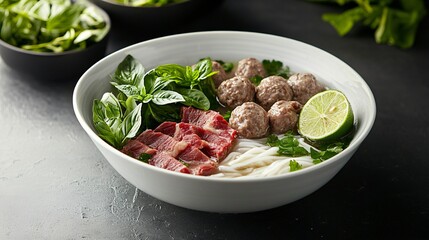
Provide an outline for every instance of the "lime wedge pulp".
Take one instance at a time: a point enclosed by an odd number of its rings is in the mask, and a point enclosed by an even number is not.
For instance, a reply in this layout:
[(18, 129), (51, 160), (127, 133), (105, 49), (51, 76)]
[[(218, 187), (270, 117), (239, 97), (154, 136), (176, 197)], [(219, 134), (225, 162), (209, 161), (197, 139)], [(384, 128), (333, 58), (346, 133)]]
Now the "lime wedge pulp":
[(350, 104), (346, 96), (341, 92), (337, 90), (326, 90), (315, 95), (308, 100), (303, 107), (299, 116), (298, 130), (301, 135), (306, 138), (313, 141), (329, 141), (341, 138), (351, 130), (354, 122), (354, 115)]

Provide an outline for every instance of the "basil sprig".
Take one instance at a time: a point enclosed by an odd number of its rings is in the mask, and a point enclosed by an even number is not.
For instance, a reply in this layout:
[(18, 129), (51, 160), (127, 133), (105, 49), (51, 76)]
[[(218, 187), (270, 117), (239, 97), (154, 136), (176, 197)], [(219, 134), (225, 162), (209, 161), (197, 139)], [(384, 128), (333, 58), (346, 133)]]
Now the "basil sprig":
[(104, 93), (102, 100), (95, 100), (93, 104), (93, 119), (94, 125), (100, 137), (117, 148), (121, 148), (127, 139), (131, 138), (145, 129), (152, 128), (165, 121), (180, 121), (180, 107), (184, 105), (206, 110), (218, 108), (215, 88), (211, 77), (218, 72), (212, 72), (212, 62), (208, 59), (204, 59), (192, 66), (184, 66), (176, 64), (169, 64), (161, 65), (146, 72), (142, 64), (131, 55), (127, 55), (118, 66), (111, 76), (111, 85), (115, 87), (117, 93)]

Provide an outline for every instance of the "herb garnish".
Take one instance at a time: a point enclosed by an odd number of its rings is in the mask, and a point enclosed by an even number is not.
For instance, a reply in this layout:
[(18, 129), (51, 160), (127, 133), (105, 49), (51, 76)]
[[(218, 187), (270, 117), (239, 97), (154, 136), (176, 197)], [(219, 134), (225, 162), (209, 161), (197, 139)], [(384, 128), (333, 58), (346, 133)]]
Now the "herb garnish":
[(308, 0), (314, 2), (335, 3), (342, 6), (354, 6), (344, 10), (342, 13), (326, 13), (322, 15), (322, 19), (332, 25), (340, 36), (348, 34), (356, 25), (361, 24), (375, 31), (374, 37), (376, 42), (380, 44), (385, 44), (395, 46), (406, 49), (413, 46), (419, 25), (426, 13), (426, 9), (424, 0), (402, 0), (398, 1), (392, 0)]
[(149, 161), (152, 156), (151, 154), (146, 153), (142, 153), (139, 157), (138, 159), (143, 162), (148, 163), (149, 163)]
[(132, 138), (145, 129), (151, 128), (164, 121), (180, 121), (180, 108), (184, 105), (206, 110), (218, 108), (219, 104), (216, 97), (216, 93), (211, 76), (215, 74), (212, 70), (212, 62), (208, 59), (204, 59), (192, 66), (183, 66), (176, 64), (169, 64), (161, 65), (146, 72), (142, 64), (131, 55), (127, 55), (119, 65), (111, 76), (111, 83), (116, 89), (116, 95), (113, 93), (105, 93), (101, 100), (94, 100), (93, 107), (93, 119), (94, 125), (100, 137), (116, 148), (121, 148), (128, 138)]
[(217, 62), (221, 65), (226, 73), (230, 73), (233, 69), (234, 68), (234, 64), (230, 62), (226, 62), (222, 60), (214, 60)]
[(296, 171), (302, 169), (302, 165), (297, 162), (297, 161), (293, 159), (289, 161), (290, 172)]
[[(263, 59), (262, 62), (263, 67), (266, 72), (268, 76), (274, 76), (274, 75), (283, 77), (283, 78), (287, 79), (290, 77), (291, 73), (290, 68), (287, 66), (283, 66), (283, 62), (276, 60), (271, 60)], [(263, 77), (258, 75), (255, 76), (250, 78), (249, 80), (254, 84), (257, 86), (260, 84), (263, 79)]]
[(309, 152), (303, 147), (299, 146), (299, 141), (294, 137), (293, 133), (289, 131), (289, 132), (285, 133), (283, 138), (280, 138), (276, 135), (272, 134), (268, 136), (267, 141), (267, 145), (274, 147), (279, 147), (278, 153), (281, 155), (294, 157), (305, 156), (309, 154)]
[(269, 76), (275, 75), (280, 76), (281, 76), (286, 79), (287, 79), (290, 77), (291, 73), (290, 68), (287, 66), (283, 66), (283, 62), (276, 60), (271, 60), (264, 59), (262, 62), (264, 68)]
[(74, 3), (69, 0), (58, 0), (54, 1), (48, 0), (4, 0), (0, 2), (0, 38), (10, 44), (28, 50), (40, 52), (62, 52), (75, 49), (82, 49), (96, 42), (101, 41), (108, 32), (108, 28), (107, 24), (100, 14), (96, 12), (94, 7), (88, 6), (80, 1)]
[(350, 138), (345, 138), (333, 143), (326, 144), (318, 143), (317, 148), (311, 147), (309, 153), (304, 147), (300, 146), (299, 142), (295, 136), (294, 136), (292, 131), (289, 131), (284, 134), (284, 137), (280, 138), (276, 135), (272, 134), (267, 137), (266, 145), (274, 147), (279, 147), (278, 154), (284, 156), (294, 157), (305, 156), (309, 156), (313, 159), (313, 163), (316, 164), (324, 161), (336, 155), (345, 149), (348, 145), (350, 141)]

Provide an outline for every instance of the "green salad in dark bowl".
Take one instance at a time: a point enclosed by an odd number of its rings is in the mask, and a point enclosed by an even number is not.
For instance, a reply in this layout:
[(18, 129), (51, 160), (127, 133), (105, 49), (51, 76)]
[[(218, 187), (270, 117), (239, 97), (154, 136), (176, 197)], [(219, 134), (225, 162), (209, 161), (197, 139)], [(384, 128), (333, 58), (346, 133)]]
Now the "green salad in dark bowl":
[(67, 79), (79, 77), (86, 69), (105, 55), (111, 23), (109, 17), (106, 12), (90, 2), (83, 0), (76, 1), (66, 0), (2, 0), (0, 4), (0, 53), (4, 62), (13, 69), (21, 73), (27, 74), (40, 79)]

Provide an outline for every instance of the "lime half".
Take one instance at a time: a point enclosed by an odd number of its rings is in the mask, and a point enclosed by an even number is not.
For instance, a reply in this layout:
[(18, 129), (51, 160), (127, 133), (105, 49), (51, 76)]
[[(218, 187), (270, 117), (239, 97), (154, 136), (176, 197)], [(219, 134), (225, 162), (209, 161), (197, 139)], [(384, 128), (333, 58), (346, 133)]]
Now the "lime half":
[(298, 129), (300, 134), (307, 139), (315, 141), (331, 141), (340, 138), (350, 131), (354, 122), (354, 116), (349, 101), (343, 93), (337, 90), (326, 90), (315, 95), (308, 100), (303, 107), (299, 116)]

